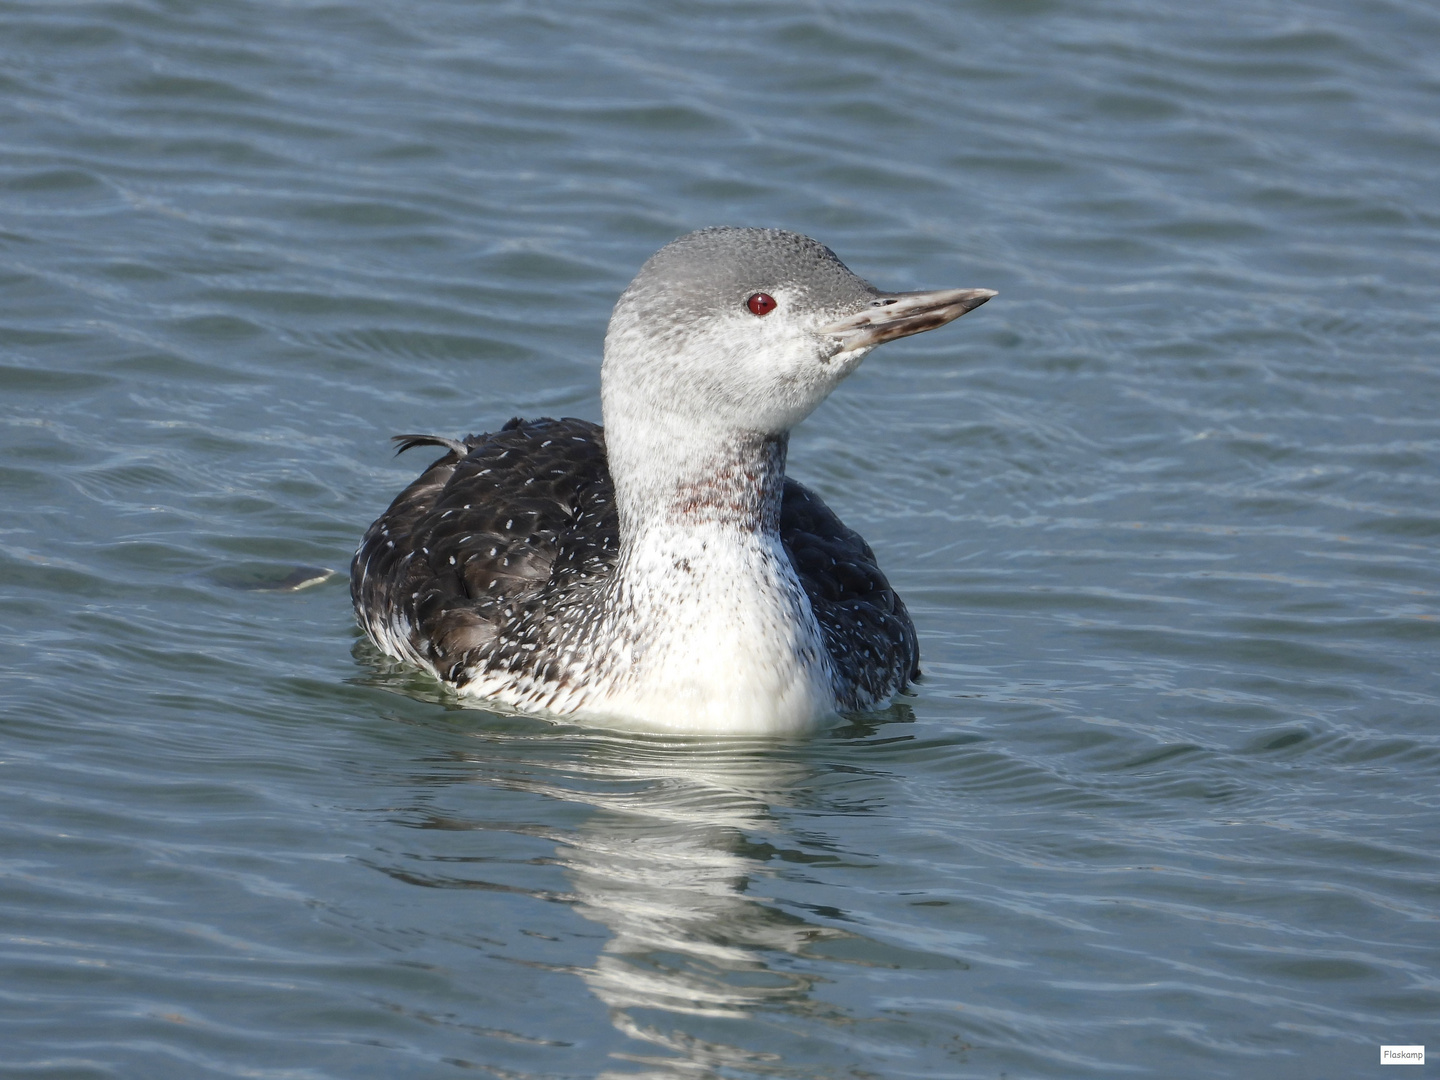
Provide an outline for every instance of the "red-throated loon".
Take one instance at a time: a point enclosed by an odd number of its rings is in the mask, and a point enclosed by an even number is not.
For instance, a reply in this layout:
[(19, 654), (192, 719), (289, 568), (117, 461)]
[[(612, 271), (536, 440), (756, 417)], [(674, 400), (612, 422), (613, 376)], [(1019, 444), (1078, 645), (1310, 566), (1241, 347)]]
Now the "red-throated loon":
[(429, 670), (463, 694), (502, 705), (601, 726), (695, 734), (786, 734), (812, 729), (838, 714), (881, 707), (919, 672), (913, 622), (865, 543), (812, 493), (784, 475), (788, 434), (880, 343), (944, 325), (996, 295), (985, 288), (885, 294), (852, 273), (828, 248), (807, 237), (776, 229), (711, 228), (680, 237), (649, 259), (617, 302), (606, 334), (601, 380), (604, 428), (579, 419), (512, 420), (497, 432), (456, 440), (430, 436), (398, 436), (402, 448), (434, 444), (448, 449), (368, 528), (352, 563), (351, 592), (359, 621), (381, 651)]

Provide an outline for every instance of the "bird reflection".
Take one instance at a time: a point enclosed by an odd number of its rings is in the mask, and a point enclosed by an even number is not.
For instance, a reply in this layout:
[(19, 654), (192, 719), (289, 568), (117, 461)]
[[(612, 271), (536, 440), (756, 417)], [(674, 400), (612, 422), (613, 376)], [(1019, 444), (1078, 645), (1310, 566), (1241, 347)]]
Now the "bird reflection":
[[(607, 928), (610, 935), (592, 966), (580, 972), (590, 990), (608, 1007), (612, 1024), (624, 1034), (663, 1053), (632, 1055), (630, 1061), (650, 1067), (650, 1077), (713, 1075), (734, 1069), (752, 1070), (759, 1064), (753, 1042), (736, 1029), (734, 1045), (726, 1042), (713, 1020), (748, 1020), (761, 1012), (827, 1012), (809, 999), (815, 979), (807, 964), (788, 962), (820, 942), (850, 934), (810, 922), (750, 893), (768, 874), (771, 861), (835, 862), (835, 856), (781, 848), (757, 838), (781, 833), (772, 813), (803, 789), (815, 766), (776, 756), (774, 747), (667, 747), (614, 741), (583, 759), (584, 783), (564, 786), (541, 781), (522, 785), (556, 798), (587, 801), (596, 810), (556, 853), (571, 883), (578, 914)], [(683, 1016), (713, 1018), (699, 1029)]]
[[(867, 802), (852, 803), (836, 789), (821, 741), (792, 745), (763, 741), (685, 739), (557, 730), (531, 718), (494, 716), (492, 725), (472, 733), (485, 747), (431, 758), (425, 774), (410, 777), (427, 787), (474, 784), (537, 795), (584, 809), (580, 818), (562, 813), (522, 826), (437, 812), (430, 797), (421, 820), (409, 819), (411, 827), (462, 831), (495, 829), (553, 840), (554, 854), (542, 862), (562, 869), (566, 893), (423, 872), (413, 863), (376, 866), (393, 877), (427, 886), (528, 892), (538, 899), (568, 901), (578, 915), (605, 928), (609, 936), (589, 966), (570, 967), (605, 1007), (615, 1030), (654, 1049), (615, 1055), (630, 1067), (604, 1077), (693, 1078), (741, 1072), (794, 1072), (793, 1064), (755, 1046), (753, 1024), (788, 1017), (848, 1023), (846, 1010), (812, 997), (832, 941), (857, 937), (847, 930), (805, 917), (807, 908), (766, 894), (795, 890), (797, 870), (786, 870), (777, 890), (778, 867), (840, 865), (851, 860), (830, 848), (825, 837), (797, 833), (791, 811), (858, 814), (878, 809)], [(914, 720), (907, 706), (899, 705), (832, 736), (869, 739), (881, 725)], [(419, 711), (393, 719), (428, 727), (435, 718)], [(383, 685), (414, 698), (414, 687)], [(827, 909), (821, 919), (843, 919), (843, 913)]]
[(607, 1006), (615, 1029), (656, 1049), (626, 1058), (650, 1071), (615, 1073), (629, 1077), (703, 1076), (760, 1065), (746, 1026), (734, 1028), (734, 1046), (725, 1040), (726, 1021), (749, 1021), (761, 1013), (844, 1019), (834, 1007), (811, 1000), (815, 965), (805, 954), (823, 942), (855, 936), (784, 909), (763, 894), (776, 864), (835, 864), (841, 861), (820, 839), (798, 843), (775, 811), (812, 802), (819, 765), (810, 755), (765, 744), (686, 743), (588, 734), (577, 738), (562, 763), (551, 756), (518, 769), (514, 758), (485, 778), (487, 783), (588, 806), (591, 814), (576, 826), (557, 835), (556, 861), (565, 871), (575, 912), (607, 929), (609, 936), (592, 965), (578, 971), (593, 994)]
[[(777, 970), (768, 957), (796, 953), (809, 943), (841, 933), (809, 922), (747, 895), (752, 882), (777, 851), (749, 838), (774, 827), (770, 810), (807, 771), (805, 766), (752, 753), (711, 751), (649, 760), (636, 773), (644, 782), (634, 790), (585, 795), (598, 811), (559, 854), (574, 887), (579, 914), (606, 927), (612, 933), (595, 964), (584, 976), (592, 992), (614, 1010), (652, 1009), (713, 1016), (746, 1017), (759, 1008), (803, 1002), (813, 979), (798, 972)], [(595, 767), (612, 773), (636, 767), (613, 755)]]

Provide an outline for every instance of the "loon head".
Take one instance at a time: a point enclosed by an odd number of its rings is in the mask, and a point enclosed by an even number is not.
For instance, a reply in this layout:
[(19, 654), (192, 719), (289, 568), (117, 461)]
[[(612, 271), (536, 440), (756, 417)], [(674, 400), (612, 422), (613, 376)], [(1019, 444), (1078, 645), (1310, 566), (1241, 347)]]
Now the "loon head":
[(665, 429), (671, 438), (702, 437), (706, 432), (782, 436), (814, 410), (876, 345), (946, 324), (997, 295), (989, 289), (949, 289), (920, 292), (883, 293), (852, 272), (829, 248), (805, 236), (778, 229), (720, 227), (693, 232), (674, 241), (649, 258), (616, 304), (606, 338), (602, 377), (603, 407), (613, 447), (618, 425), (646, 424)]

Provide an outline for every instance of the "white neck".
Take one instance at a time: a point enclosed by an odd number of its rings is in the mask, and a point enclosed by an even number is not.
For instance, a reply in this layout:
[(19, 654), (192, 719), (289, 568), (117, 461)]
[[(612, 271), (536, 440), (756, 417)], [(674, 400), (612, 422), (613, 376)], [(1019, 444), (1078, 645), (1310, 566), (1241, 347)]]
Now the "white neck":
[(775, 734), (810, 729), (835, 712), (834, 678), (813, 611), (779, 538), (787, 436), (718, 431), (698, 421), (684, 430), (668, 430), (664, 422), (638, 423), (607, 408), (607, 449), (620, 517), (620, 553), (603, 634), (616, 658), (615, 678), (587, 708), (651, 728), (738, 734)]

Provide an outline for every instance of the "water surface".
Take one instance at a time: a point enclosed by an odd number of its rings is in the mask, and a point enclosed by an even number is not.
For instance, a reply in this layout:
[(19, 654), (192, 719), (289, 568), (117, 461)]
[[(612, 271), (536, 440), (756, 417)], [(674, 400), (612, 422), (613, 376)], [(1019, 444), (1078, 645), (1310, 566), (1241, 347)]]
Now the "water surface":
[[(1440, 15), (1420, 0), (1269, 5), (1103, 2), (644, 4), (0, 2), (0, 1072), (13, 1077), (1098, 1077), (1355, 1077), (1378, 1069), (1380, 1044), (1440, 1043), (1440, 734), (1440, 554)], [(718, 223), (786, 226), (818, 237), (881, 288), (991, 286), (1002, 296), (950, 328), (883, 348), (793, 437), (790, 468), (867, 536), (918, 619), (927, 678), (913, 699), (811, 741), (777, 743), (633, 739), (458, 707), (427, 680), (382, 662), (356, 638), (343, 573), (360, 532), (425, 460), (389, 456), (390, 433), (484, 431), (517, 414), (598, 417), (599, 344), (613, 299), (652, 250), (688, 229)]]

